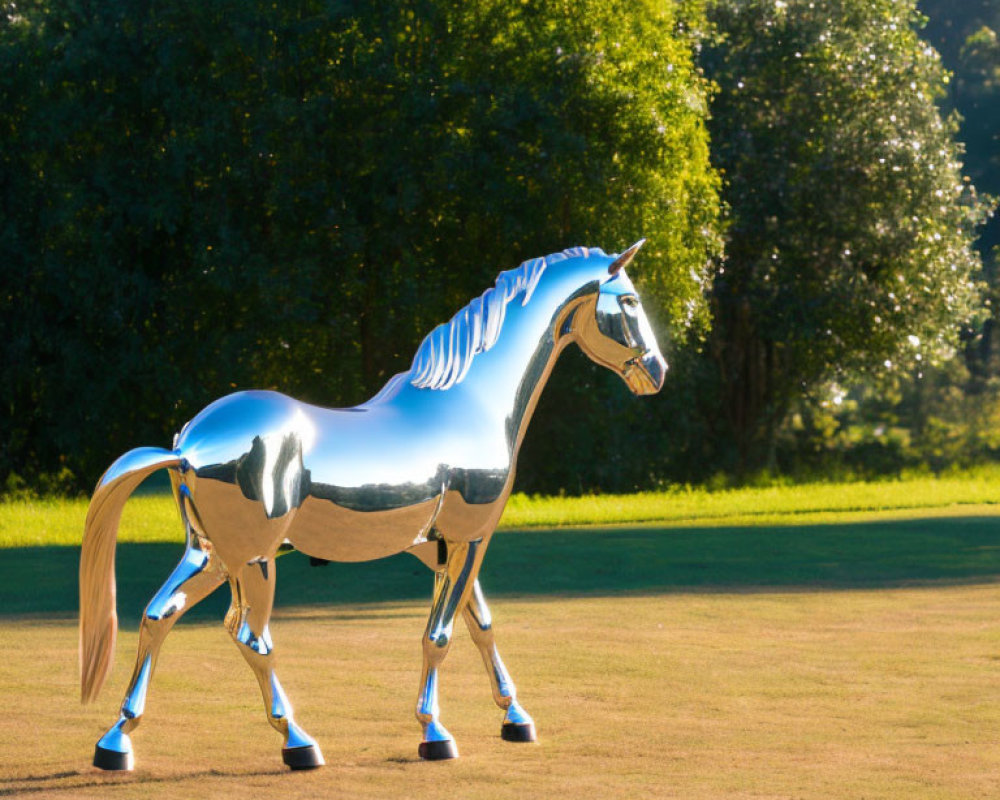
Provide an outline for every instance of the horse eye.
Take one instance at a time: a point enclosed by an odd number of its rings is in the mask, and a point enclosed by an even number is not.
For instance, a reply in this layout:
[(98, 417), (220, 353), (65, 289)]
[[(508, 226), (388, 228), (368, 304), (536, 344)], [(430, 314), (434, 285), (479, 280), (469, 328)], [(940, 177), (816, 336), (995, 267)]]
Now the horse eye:
[(638, 298), (634, 296), (628, 296), (622, 296), (621, 301), (622, 305), (628, 308), (633, 309), (638, 307), (639, 303)]

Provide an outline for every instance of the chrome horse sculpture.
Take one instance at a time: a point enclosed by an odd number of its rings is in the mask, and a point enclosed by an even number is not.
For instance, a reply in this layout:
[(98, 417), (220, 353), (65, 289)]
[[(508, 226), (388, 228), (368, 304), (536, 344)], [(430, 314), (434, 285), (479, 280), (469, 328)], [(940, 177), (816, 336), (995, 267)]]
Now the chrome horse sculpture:
[(324, 409), (269, 391), (238, 392), (210, 404), (183, 428), (170, 449), (142, 447), (122, 455), (99, 480), (88, 512), (80, 566), (80, 653), (83, 702), (94, 700), (111, 669), (116, 629), (114, 554), (121, 509), (131, 492), (153, 471), (167, 467), (187, 538), (186, 553), (142, 615), (135, 667), (116, 722), (97, 743), (94, 764), (106, 770), (133, 768), (130, 734), (140, 722), (159, 648), (176, 621), (227, 580), (233, 597), (224, 623), (260, 683), (268, 722), (283, 735), (283, 761), (292, 769), (312, 769), (324, 763), (317, 743), (295, 722), (290, 704), (274, 672), (274, 649), (269, 631), (279, 553), (292, 547), (321, 560), (366, 561), (408, 550), (436, 572), (432, 606), (423, 639), (423, 666), (415, 715), (424, 729), (419, 755), (429, 760), (457, 757), (454, 739), (440, 721), (437, 674), (450, 646), (455, 616), (461, 613), (486, 664), (495, 701), (505, 714), (500, 735), (511, 741), (535, 741), (534, 722), (517, 701), (516, 689), (496, 649), (489, 611), (476, 575), (512, 488), (517, 455), (537, 401), (561, 349), (575, 341), (590, 358), (620, 374), (634, 394), (652, 394), (662, 388), (666, 367), (634, 288), (624, 270), (643, 241), (617, 256), (579, 247), (528, 262), (500, 274), (495, 285), (425, 337), (408, 372), (395, 375), (375, 397), (352, 409)]

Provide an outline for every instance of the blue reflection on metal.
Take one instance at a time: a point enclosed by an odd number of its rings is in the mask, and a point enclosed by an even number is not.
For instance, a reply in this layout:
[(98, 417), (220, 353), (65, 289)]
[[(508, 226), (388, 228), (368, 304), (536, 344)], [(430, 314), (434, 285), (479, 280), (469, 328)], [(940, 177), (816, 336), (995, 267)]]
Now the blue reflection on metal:
[(425, 337), (409, 371), (394, 376), (375, 397), (352, 409), (326, 409), (268, 391), (238, 392), (210, 404), (182, 429), (171, 450), (140, 448), (123, 455), (100, 480), (89, 510), (81, 564), (81, 661), (84, 700), (95, 696), (109, 671), (115, 629), (113, 551), (120, 510), (129, 493), (152, 470), (168, 468), (189, 539), (185, 558), (147, 608), (141, 628), (139, 658), (118, 722), (99, 743), (95, 763), (106, 768), (131, 768), (131, 745), (126, 734), (138, 724), (159, 646), (177, 617), (227, 580), (234, 596), (225, 624), (259, 680), (270, 723), (285, 735), (284, 759), (294, 769), (321, 765), (318, 746), (293, 722), (290, 705), (275, 676), (268, 624), (273, 601), (276, 555), (289, 544), (318, 559), (359, 562), (409, 550), (436, 571), (434, 598), (425, 634), (417, 715), (425, 735), (419, 751), (426, 758), (456, 757), (458, 748), (438, 717), (438, 669), (449, 648), (455, 616), (462, 613), (487, 666), (496, 702), (505, 712), (502, 736), (517, 741), (535, 740), (534, 721), (516, 701), (516, 689), (496, 650), (488, 608), (477, 577), (485, 550), (511, 491), (518, 451), (541, 392), (561, 350), (574, 341), (590, 358), (618, 373), (635, 394), (655, 394), (663, 384), (666, 367), (636, 292), (624, 269), (641, 246), (641, 241), (619, 256), (578, 247), (525, 263), (498, 276), (497, 283)]

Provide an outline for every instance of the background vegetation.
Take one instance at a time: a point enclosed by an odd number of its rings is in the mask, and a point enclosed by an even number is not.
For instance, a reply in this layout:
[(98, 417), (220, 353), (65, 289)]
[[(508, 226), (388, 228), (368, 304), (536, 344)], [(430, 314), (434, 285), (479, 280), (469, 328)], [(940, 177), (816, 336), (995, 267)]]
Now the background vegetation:
[(563, 358), (539, 410), (521, 462), (520, 487), (532, 491), (626, 491), (671, 481), (748, 480), (759, 474), (862, 475), (989, 460), (996, 449), (995, 227), (973, 248), (988, 207), (972, 187), (997, 191), (998, 0), (967, 4), (922, 3), (926, 27), (911, 2), (727, 0), (639, 3), (345, 2), (150, 4), (144, 0), (38, 0), (0, 5), (0, 480), (8, 493), (86, 490), (115, 455), (138, 444), (161, 444), (202, 405), (235, 388), (273, 387), (328, 406), (359, 403), (408, 362), (422, 334), (521, 260), (583, 242), (615, 250), (648, 236), (636, 273), (674, 365), (667, 390), (655, 399), (634, 399), (610, 376), (575, 353)]

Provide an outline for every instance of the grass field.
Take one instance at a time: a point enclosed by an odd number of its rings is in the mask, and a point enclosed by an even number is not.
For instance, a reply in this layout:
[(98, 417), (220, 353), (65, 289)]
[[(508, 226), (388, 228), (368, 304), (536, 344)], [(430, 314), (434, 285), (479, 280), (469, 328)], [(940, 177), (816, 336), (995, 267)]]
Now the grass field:
[[(140, 610), (181, 554), (178, 523), (164, 498), (142, 497), (130, 502), (118, 555), (119, 609), (123, 624), (113, 678), (96, 705), (80, 707), (76, 680), (75, 578), (83, 503), (0, 506), (5, 547), (0, 565), (0, 685), (7, 690), (0, 725), (0, 796), (75, 798), (221, 798), (244, 792), (286, 798), (572, 797), (759, 798), (993, 798), (1000, 783), (1000, 520), (993, 486), (948, 484), (853, 484), (854, 495), (835, 486), (712, 493), (656, 523), (633, 508), (644, 524), (554, 529), (519, 525), (495, 536), (483, 569), (502, 652), (539, 729), (539, 745), (505, 744), (478, 655), (463, 630), (458, 636), (442, 674), (442, 718), (456, 737), (463, 757), (452, 763), (422, 763), (415, 758), (420, 729), (412, 717), (431, 574), (407, 555), (371, 563), (313, 568), (297, 553), (280, 559), (274, 635), (283, 681), (301, 722), (322, 745), (328, 767), (310, 774), (288, 774), (280, 763), (280, 739), (265, 722), (255, 681), (220, 625), (226, 602), (224, 589), (190, 613), (167, 641), (142, 725), (134, 736), (138, 766), (132, 775), (108, 775), (89, 767), (93, 744), (114, 718), (131, 667)], [(571, 501), (544, 513), (583, 514)]]
[(542, 598), (506, 601), (496, 607), (501, 644), (526, 706), (539, 722), (539, 745), (506, 744), (498, 738), (500, 714), (492, 705), (481, 663), (465, 636), (457, 638), (442, 683), (443, 718), (456, 737), (463, 755), (454, 763), (420, 763), (415, 756), (419, 730), (412, 716), (424, 606), (412, 603), (287, 610), (274, 626), (284, 681), (302, 722), (323, 747), (328, 767), (310, 774), (288, 774), (280, 764), (280, 739), (264, 722), (255, 683), (219, 625), (183, 625), (168, 641), (143, 725), (134, 736), (139, 768), (129, 776), (106, 775), (88, 767), (94, 741), (114, 718), (135, 645), (135, 633), (123, 635), (113, 683), (94, 707), (76, 704), (74, 627), (71, 621), (14, 620), (4, 626), (8, 641), (0, 668), (2, 685), (18, 687), (17, 697), (6, 699), (4, 757), (0, 790), (7, 795), (94, 798), (227, 798), (239, 793), (286, 798), (558, 798), (573, 797), (748, 798), (996, 798), (1000, 761), (998, 595), (994, 585), (834, 592), (699, 593), (627, 598)]
[[(917, 476), (904, 479), (742, 488), (712, 491), (704, 488), (680, 486), (661, 491), (622, 495), (599, 495), (580, 497), (541, 497), (516, 494), (510, 498), (500, 528), (511, 529), (581, 525), (644, 523), (675, 526), (800, 524), (947, 513), (1000, 513), (1000, 468), (986, 468), (939, 477)], [(82, 498), (73, 500), (53, 499), (0, 503), (0, 547), (79, 545), (88, 501)], [(179, 542), (184, 540), (173, 501), (163, 491), (136, 494), (127, 504), (118, 540), (125, 542)]]

